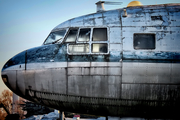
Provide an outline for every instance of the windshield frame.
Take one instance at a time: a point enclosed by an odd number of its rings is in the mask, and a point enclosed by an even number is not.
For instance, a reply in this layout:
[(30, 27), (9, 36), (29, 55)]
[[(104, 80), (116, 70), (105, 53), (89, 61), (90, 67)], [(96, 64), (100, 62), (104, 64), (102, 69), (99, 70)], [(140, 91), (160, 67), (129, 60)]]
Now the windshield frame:
[[(67, 33), (68, 29), (69, 28), (62, 28), (64, 29), (60, 29), (53, 31), (50, 32), (44, 41), (43, 44), (44, 45), (57, 44), (61, 44), (63, 41)], [(45, 43), (50, 35), (54, 32), (61, 31), (62, 31), (65, 30), (64, 36), (58, 41), (57, 42), (58, 39), (49, 43)]]

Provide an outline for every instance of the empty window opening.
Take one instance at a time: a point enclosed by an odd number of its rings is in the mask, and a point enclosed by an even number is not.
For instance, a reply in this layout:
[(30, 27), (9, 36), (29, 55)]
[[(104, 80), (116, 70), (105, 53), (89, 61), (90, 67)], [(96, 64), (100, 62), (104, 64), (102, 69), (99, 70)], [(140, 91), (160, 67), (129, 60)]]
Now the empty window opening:
[(134, 49), (155, 49), (155, 34), (136, 34), (138, 33), (134, 34)]
[(90, 28), (86, 28), (84, 29), (80, 29), (78, 40), (78, 41), (82, 42), (86, 42), (90, 40), (90, 36), (91, 30)]
[(63, 30), (59, 31), (51, 32), (45, 41), (44, 44), (53, 44), (58, 42), (61, 41), (64, 36), (66, 32), (66, 30)]
[(66, 42), (75, 42), (78, 30), (79, 29), (70, 29), (65, 41)]

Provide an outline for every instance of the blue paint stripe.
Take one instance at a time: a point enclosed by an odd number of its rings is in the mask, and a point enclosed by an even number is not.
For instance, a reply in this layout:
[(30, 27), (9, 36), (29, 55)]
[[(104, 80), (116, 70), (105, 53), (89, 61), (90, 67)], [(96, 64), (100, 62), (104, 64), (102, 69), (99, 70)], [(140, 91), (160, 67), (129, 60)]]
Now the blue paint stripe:
[[(123, 51), (123, 55), (121, 58), (121, 53), (119, 52), (111, 52), (111, 50), (109, 55), (68, 55), (67, 52), (66, 44), (58, 45), (60, 44), (53, 44), (51, 45), (45, 45), (27, 50), (27, 54), (26, 55), (26, 51), (24, 51), (15, 56), (8, 61), (3, 68), (4, 69), (5, 69), (11, 66), (20, 64), (31, 63), (53, 62), (118, 62), (122, 59), (123, 62), (137, 62), (156, 63), (180, 63), (180, 53), (178, 52), (173, 52), (153, 51), (138, 51), (140, 50), (132, 51)], [(27, 58), (26, 62), (25, 59), (25, 58)]]

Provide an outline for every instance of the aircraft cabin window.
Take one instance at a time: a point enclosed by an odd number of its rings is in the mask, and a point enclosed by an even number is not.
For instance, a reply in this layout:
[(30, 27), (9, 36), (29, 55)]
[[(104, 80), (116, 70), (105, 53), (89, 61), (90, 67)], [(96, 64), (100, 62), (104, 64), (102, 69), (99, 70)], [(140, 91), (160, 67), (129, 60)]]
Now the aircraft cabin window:
[(93, 30), (93, 34), (92, 41), (107, 41), (107, 28), (94, 28)]
[(90, 36), (91, 30), (90, 28), (86, 28), (84, 29), (80, 29), (78, 40), (78, 41), (82, 42), (86, 42), (90, 40)]
[(70, 44), (68, 47), (68, 52), (71, 53), (89, 53), (89, 44)]
[(138, 49), (136, 50), (141, 49), (155, 49), (155, 34), (140, 34), (136, 33), (135, 35), (134, 33), (134, 49)]
[(59, 31), (51, 32), (47, 38), (44, 43), (45, 45), (48, 44), (53, 44), (59, 42), (61, 39), (62, 41), (62, 39), (64, 36), (66, 32), (66, 30), (63, 30)]
[(70, 29), (70, 30), (65, 40), (65, 42), (75, 42), (78, 30), (79, 29)]

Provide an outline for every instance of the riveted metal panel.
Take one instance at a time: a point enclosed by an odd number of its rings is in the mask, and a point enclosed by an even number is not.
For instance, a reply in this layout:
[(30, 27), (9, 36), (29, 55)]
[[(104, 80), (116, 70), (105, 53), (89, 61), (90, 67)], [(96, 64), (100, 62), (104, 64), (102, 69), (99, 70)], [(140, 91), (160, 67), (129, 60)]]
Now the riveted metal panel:
[(172, 68), (171, 75), (171, 82), (172, 80), (175, 84), (176, 83), (180, 84), (180, 64), (179, 63), (176, 63), (172, 64), (171, 68), (172, 66), (171, 70)]
[[(66, 69), (64, 68), (56, 68), (54, 69), (45, 69), (41, 70), (36, 69), (36, 71), (32, 70), (29, 70), (24, 73), (26, 81), (25, 82), (25, 86), (26, 84), (25, 88), (28, 89), (36, 89), (38, 91), (47, 92), (45, 91), (50, 91), (54, 93), (58, 93), (65, 94), (66, 92)], [(43, 79), (43, 83), (42, 81)], [(62, 87), (59, 87), (60, 86)]]
[(78, 76), (72, 75), (74, 76), (68, 76), (68, 94), (72, 95), (83, 96), (92, 96), (92, 82), (90, 78), (90, 76)]
[(84, 26), (83, 23), (84, 16), (80, 16), (82, 17), (79, 17), (75, 19), (71, 19), (71, 27), (77, 26), (80, 27)]
[(24, 95), (25, 97), (25, 79), (26, 81), (25, 76), (25, 71), (17, 71), (17, 82), (16, 80), (17, 84), (16, 82), (16, 88), (17, 92), (21, 95)]
[[(95, 75), (91, 77), (92, 83), (92, 92), (94, 97), (98, 97), (111, 98), (109, 97), (114, 98), (119, 98), (120, 94), (120, 86), (119, 86), (121, 78), (119, 77), (121, 76), (100, 76), (96, 75), (95, 77)], [(116, 83), (116, 85), (111, 84), (113, 83)], [(111, 88), (115, 87), (114, 88), (114, 89)]]
[(145, 16), (147, 20), (147, 26), (168, 26), (169, 25), (168, 20), (169, 17), (166, 9), (154, 9), (156, 10), (151, 9), (149, 10), (145, 10), (146, 14), (146, 16)]
[(175, 64), (177, 65), (176, 68), (172, 68), (172, 63), (132, 63), (126, 62), (128, 63), (123, 63), (123, 69), (122, 83), (157, 83), (162, 84), (160, 83), (169, 84), (176, 84), (180, 82), (171, 79), (171, 77), (173, 77), (172, 73), (172, 69), (175, 69), (173, 70), (173, 74), (178, 73), (174, 71), (180, 69), (179, 64)]
[(121, 27), (110, 27), (110, 31), (109, 32), (110, 34), (109, 35), (110, 43), (115, 43), (115, 44), (119, 43), (123, 43), (121, 41)]
[(70, 95), (84, 96), (93, 97), (98, 97), (115, 98), (119, 98), (120, 96), (120, 86), (121, 76), (100, 76), (96, 75), (92, 76), (77, 76), (73, 75), (68, 77), (68, 91)]
[(120, 91), (121, 87), (120, 86), (121, 80), (121, 76), (108, 76), (108, 93), (109, 93), (108, 97), (111, 98), (120, 98)]
[(178, 99), (179, 97), (180, 91), (179, 93), (180, 89), (180, 86), (176, 85), (160, 85), (150, 84), (152, 85), (144, 84), (122, 84), (122, 99), (126, 99), (143, 100), (169, 100)]
[(28, 63), (27, 66), (28, 71), (29, 70), (44, 69), (58, 68), (62, 68), (67, 67), (67, 62), (55, 62), (51, 61), (53, 62), (48, 62), (34, 63)]
[(88, 15), (84, 17), (84, 26), (93, 26), (95, 24), (95, 20), (94, 15)]
[(119, 12), (118, 10), (114, 11), (108, 11), (103, 14), (103, 18), (104, 16), (103, 20), (103, 24), (104, 24), (108, 26), (120, 26)]
[[(133, 10), (131, 8), (127, 10), (128, 17), (122, 19), (122, 29), (123, 49), (123, 53), (122, 76), (122, 91), (121, 95), (122, 99), (150, 100), (162, 100), (179, 99), (179, 76), (177, 71), (180, 71), (179, 62), (179, 45), (178, 47), (179, 41), (179, 23), (176, 24), (174, 19), (179, 18), (179, 12), (175, 11), (173, 17), (169, 14), (169, 10), (172, 10), (172, 8), (167, 8), (162, 6), (158, 9), (148, 8), (140, 9), (140, 8)], [(150, 34), (155, 34), (155, 49), (150, 50), (146, 49), (140, 50), (135, 50), (133, 42), (134, 40), (133, 35), (137, 33), (146, 34), (152, 33)]]
[(68, 62), (68, 67), (90, 67), (91, 66), (90, 62)]
[(121, 26), (120, 20), (119, 17), (120, 13), (119, 15), (119, 10), (111, 10), (113, 11), (109, 11), (97, 13), (87, 15), (78, 17), (76, 18), (71, 19), (61, 24), (60, 24), (51, 31), (55, 31), (61, 28), (74, 27), (92, 27), (97, 26), (95, 27), (102, 26)]
[[(35, 85), (37, 90), (40, 91), (44, 91), (45, 92), (49, 91), (52, 92), (52, 81), (51, 83), (52, 78), (51, 73), (51, 69), (46, 69), (42, 70), (36, 70), (35, 73), (34, 78), (35, 76), (34, 80), (35, 78), (36, 84)], [(44, 82), (41, 81), (42, 79), (43, 81)]]
[(26, 70), (25, 75), (25, 79), (24, 77), (25, 81), (24, 80), (25, 83), (25, 88), (27, 89), (31, 89), (36, 90), (36, 82), (38, 81), (35, 81), (35, 70), (28, 70), (28, 73)]
[(50, 82), (52, 83), (52, 92), (54, 93), (65, 94), (66, 92), (66, 86), (67, 78), (66, 73), (67, 75), (66, 70), (66, 68), (59, 68), (55, 69), (51, 69), (52, 80), (51, 78)]
[(169, 17), (169, 21), (172, 26), (180, 26), (180, 10), (175, 7), (174, 8), (172, 7), (167, 7), (168, 11), (169, 15), (168, 13)]
[(117, 53), (118, 51), (120, 55), (122, 48), (122, 44), (115, 43), (117, 44), (110, 44), (110, 49), (111, 53), (116, 52)]
[(108, 70), (107, 74), (110, 76), (113, 75), (122, 75), (121, 67), (119, 66), (115, 67), (110, 67), (106, 70)]
[(105, 67), (91, 67), (90, 70), (90, 74), (93, 75), (107, 75), (108, 70), (107, 69), (109, 68)]
[(90, 74), (93, 75), (110, 75), (108, 76), (113, 75), (121, 75), (121, 69), (118, 65), (118, 67), (91, 67), (90, 70)]
[(145, 11), (144, 13), (142, 8), (133, 9), (129, 8), (126, 9), (127, 13), (127, 17), (122, 17), (122, 25), (125, 26), (146, 26), (146, 22)]
[(74, 68), (68, 68), (68, 75), (90, 75), (90, 68), (88, 67), (76, 67), (78, 68), (72, 67)]
[(103, 21), (104, 17), (102, 13), (96, 13), (98, 14), (94, 14), (94, 23), (96, 24), (93, 24), (97, 27), (98, 26), (103, 26)]
[(82, 71), (81, 68), (68, 68), (68, 75), (81, 75)]

